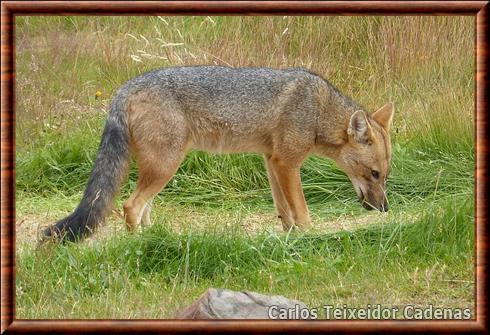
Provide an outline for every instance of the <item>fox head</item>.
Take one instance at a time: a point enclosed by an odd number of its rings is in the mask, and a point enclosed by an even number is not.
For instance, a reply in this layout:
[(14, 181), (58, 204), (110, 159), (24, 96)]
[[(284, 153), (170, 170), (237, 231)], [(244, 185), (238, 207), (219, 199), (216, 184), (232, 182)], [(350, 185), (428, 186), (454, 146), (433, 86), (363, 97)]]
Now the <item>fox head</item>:
[(394, 111), (393, 103), (388, 103), (373, 113), (369, 114), (361, 110), (356, 111), (350, 118), (347, 129), (347, 142), (342, 147), (337, 162), (346, 173), (350, 179), (359, 198), (364, 208), (369, 209), (377, 209), (384, 212), (388, 210), (388, 202), (386, 194), (386, 184), (387, 178), (390, 172), (391, 152), (391, 145), (389, 132), (393, 117)]

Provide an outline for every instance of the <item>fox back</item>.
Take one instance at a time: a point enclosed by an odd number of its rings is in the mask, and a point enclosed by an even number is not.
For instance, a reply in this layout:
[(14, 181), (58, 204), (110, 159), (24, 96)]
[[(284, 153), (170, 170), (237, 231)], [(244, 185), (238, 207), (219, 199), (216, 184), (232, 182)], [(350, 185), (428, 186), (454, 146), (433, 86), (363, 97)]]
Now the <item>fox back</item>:
[(172, 113), (182, 115), (188, 127), (191, 146), (198, 149), (217, 152), (239, 152), (246, 151), (269, 153), (273, 139), (272, 133), (285, 127), (294, 126), (306, 136), (313, 138), (319, 111), (318, 101), (314, 97), (322, 86), (327, 90), (328, 84), (315, 75), (302, 69), (278, 70), (259, 68), (236, 69), (224, 67), (200, 66), (162, 69), (145, 74), (128, 82), (122, 90), (139, 91), (132, 94), (132, 100), (141, 105), (143, 101), (149, 99), (168, 107), (161, 110), (161, 113)]

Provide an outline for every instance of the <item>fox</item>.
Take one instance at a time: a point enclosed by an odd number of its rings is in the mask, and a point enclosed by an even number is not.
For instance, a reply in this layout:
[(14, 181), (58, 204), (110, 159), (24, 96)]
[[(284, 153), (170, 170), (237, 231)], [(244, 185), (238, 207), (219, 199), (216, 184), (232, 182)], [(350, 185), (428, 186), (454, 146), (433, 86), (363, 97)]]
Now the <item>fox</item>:
[(112, 203), (127, 173), (130, 159), (134, 158), (138, 170), (137, 187), (123, 205), (125, 227), (133, 233), (141, 223), (150, 224), (151, 200), (161, 191), (177, 171), (190, 149), (218, 153), (255, 153), (263, 156), (276, 213), (284, 230), (308, 230), (312, 225), (301, 182), (300, 169), (305, 159), (312, 153), (334, 161), (348, 176), (363, 208), (388, 212), (387, 179), (390, 173), (391, 155), (390, 129), (394, 113), (394, 104), (389, 102), (373, 112), (368, 112), (321, 76), (305, 68), (274, 69), (270, 68), (237, 68), (221, 66), (202, 65), (161, 68), (140, 75), (124, 83), (115, 94), (111, 102), (95, 162), (80, 203), (72, 213), (43, 231), (43, 238), (76, 242), (88, 236), (105, 220), (112, 208)]

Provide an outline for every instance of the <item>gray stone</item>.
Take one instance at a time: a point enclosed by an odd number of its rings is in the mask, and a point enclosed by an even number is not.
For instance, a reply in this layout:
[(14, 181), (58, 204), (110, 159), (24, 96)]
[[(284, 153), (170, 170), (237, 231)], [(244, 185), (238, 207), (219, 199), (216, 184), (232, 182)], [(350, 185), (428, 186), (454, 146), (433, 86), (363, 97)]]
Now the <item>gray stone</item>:
[(300, 310), (306, 310), (307, 306), (303, 302), (289, 299), (279, 295), (273, 296), (269, 296), (253, 292), (245, 291), (239, 292), (223, 289), (210, 288), (197, 300), (189, 306), (178, 313), (174, 318), (181, 319), (270, 319), (269, 312), (273, 314), (272, 318), (285, 319), (307, 319), (306, 313), (299, 313)]

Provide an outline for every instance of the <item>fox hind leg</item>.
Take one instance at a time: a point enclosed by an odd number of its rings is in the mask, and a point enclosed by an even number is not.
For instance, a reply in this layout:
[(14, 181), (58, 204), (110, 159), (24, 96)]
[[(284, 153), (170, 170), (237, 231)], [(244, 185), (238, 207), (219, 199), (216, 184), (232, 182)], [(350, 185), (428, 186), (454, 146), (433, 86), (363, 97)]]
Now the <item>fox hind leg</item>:
[(151, 207), (150, 201), (168, 182), (174, 175), (185, 156), (188, 146), (188, 131), (185, 118), (177, 103), (172, 95), (162, 96), (161, 92), (148, 89), (134, 94), (131, 98), (128, 111), (128, 120), (131, 136), (131, 146), (139, 171), (137, 185), (135, 190), (124, 204), (125, 223), (128, 230), (133, 231), (142, 220), (148, 224)]
[(173, 176), (177, 170), (182, 160), (184, 155), (180, 159), (171, 161), (157, 169), (155, 167), (151, 168), (146, 167), (140, 168), (137, 186), (135, 190), (124, 204), (125, 222), (126, 226), (129, 231), (134, 231), (143, 218), (147, 224), (149, 221), (149, 214), (148, 201), (151, 199), (163, 189), (168, 182)]

